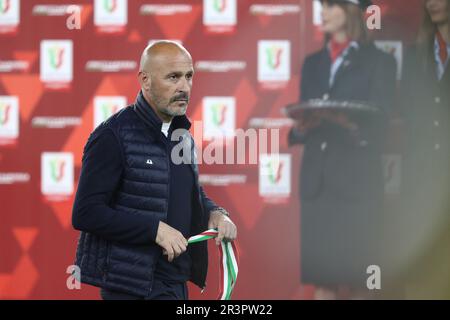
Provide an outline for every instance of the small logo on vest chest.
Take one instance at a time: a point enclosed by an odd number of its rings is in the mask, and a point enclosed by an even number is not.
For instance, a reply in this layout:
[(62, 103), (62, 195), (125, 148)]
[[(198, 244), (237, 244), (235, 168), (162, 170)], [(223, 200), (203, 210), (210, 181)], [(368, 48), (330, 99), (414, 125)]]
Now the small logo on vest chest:
[(151, 165), (153, 165), (153, 161), (151, 159), (147, 159), (146, 164)]

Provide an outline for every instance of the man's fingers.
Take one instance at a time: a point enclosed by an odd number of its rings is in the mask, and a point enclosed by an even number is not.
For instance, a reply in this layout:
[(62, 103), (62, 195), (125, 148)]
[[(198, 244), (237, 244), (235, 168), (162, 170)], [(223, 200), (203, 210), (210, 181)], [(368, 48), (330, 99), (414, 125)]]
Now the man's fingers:
[(219, 245), (220, 245), (221, 241), (223, 241), (224, 237), (224, 230), (222, 226), (218, 231), (219, 231), (218, 235), (216, 239), (216, 244)]
[(216, 244), (219, 245), (221, 241), (232, 241), (236, 239), (237, 235), (237, 230), (233, 223), (225, 223), (221, 225), (220, 225), (218, 229), (219, 232), (217, 237), (216, 238)]
[(167, 250), (168, 260), (169, 262), (173, 262), (172, 261), (174, 257), (174, 253), (172, 248), (168, 248)]
[(231, 225), (228, 225), (228, 223), (225, 229), (224, 235), (224, 239), (226, 240), (232, 240), (232, 230)]
[(172, 242), (171, 246), (173, 251), (173, 255), (175, 259), (176, 258), (181, 255), (181, 254), (187, 250), (187, 240), (182, 236), (180, 236)]
[(185, 246), (183, 241), (181, 239), (177, 244), (176, 242), (176, 246), (174, 252), (175, 250), (175, 257), (177, 257), (182, 254), (182, 253), (186, 251), (186, 246)]
[(183, 252), (187, 250), (188, 243), (186, 238), (181, 234), (180, 233), (179, 243), (181, 247), (182, 251)]
[(173, 259), (177, 257), (187, 250), (187, 246), (188, 244), (187, 240), (182, 233), (168, 225), (162, 222), (160, 222), (158, 229), (157, 240), (157, 244), (161, 246), (163, 250), (163, 254), (167, 256), (169, 262), (173, 262)]

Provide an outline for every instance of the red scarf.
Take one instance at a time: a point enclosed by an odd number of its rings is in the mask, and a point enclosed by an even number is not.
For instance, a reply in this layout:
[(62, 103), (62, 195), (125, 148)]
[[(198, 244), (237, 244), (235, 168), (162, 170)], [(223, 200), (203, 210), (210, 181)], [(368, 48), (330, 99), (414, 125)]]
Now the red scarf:
[(330, 57), (333, 64), (336, 60), (350, 44), (350, 41), (348, 41), (341, 43), (336, 42), (334, 39), (331, 39), (329, 45), (329, 47)]
[(445, 64), (448, 58), (448, 51), (447, 44), (443, 37), (439, 31), (437, 31), (437, 38), (439, 46), (439, 52), (440, 58), (442, 63)]

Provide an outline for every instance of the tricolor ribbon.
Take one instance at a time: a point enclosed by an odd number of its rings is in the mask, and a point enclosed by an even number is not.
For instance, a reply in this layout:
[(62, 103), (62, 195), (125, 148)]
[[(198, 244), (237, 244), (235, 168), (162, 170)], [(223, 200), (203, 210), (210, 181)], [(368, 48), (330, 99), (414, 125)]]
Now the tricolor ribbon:
[[(218, 299), (223, 300), (230, 300), (236, 281), (238, 273), (238, 252), (234, 243), (235, 242), (228, 242), (222, 241), (219, 248), (220, 258), (220, 291)], [(191, 244), (198, 242), (209, 240), (217, 237), (218, 233), (217, 229), (210, 229), (200, 234), (193, 236), (188, 239), (188, 243)]]

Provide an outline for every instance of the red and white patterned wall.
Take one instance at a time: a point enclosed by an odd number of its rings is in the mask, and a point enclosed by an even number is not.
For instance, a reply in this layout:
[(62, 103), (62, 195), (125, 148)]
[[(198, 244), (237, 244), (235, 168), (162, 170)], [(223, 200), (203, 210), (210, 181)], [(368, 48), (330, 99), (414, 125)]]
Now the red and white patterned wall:
[[(299, 239), (300, 217), (298, 198), (298, 184), (300, 149), (288, 149), (286, 143), (289, 122), (280, 113), (281, 108), (298, 99), (301, 64), (305, 56), (321, 46), (322, 36), (315, 22), (313, 1), (309, 0), (173, 0), (169, 1), (105, 0), (42, 1), (36, 0), (0, 0), (0, 299), (99, 299), (98, 289), (83, 285), (80, 290), (68, 290), (66, 269), (73, 263), (78, 233), (71, 227), (71, 209), (80, 171), (82, 150), (88, 136), (97, 124), (116, 111), (133, 102), (139, 89), (136, 75), (140, 53), (151, 40), (168, 39), (180, 41), (193, 55), (196, 71), (188, 115), (192, 120), (203, 121), (203, 134), (208, 138), (232, 134), (237, 128), (280, 128), (280, 163), (263, 156), (257, 165), (201, 165), (202, 181), (210, 197), (229, 210), (239, 229), (238, 245), (241, 255), (240, 273), (234, 295), (238, 299), (306, 299), (311, 297), (312, 288), (300, 285)], [(401, 50), (400, 41), (411, 42), (419, 20), (420, 0), (375, 0), (382, 10), (382, 30), (374, 33), (376, 39), (388, 41), (380, 44), (392, 50)], [(202, 296), (196, 287), (190, 287), (191, 299), (216, 298), (219, 277), (215, 247), (211, 244), (208, 288)], [(395, 193), (397, 183), (394, 179), (387, 191)], [(387, 159), (395, 164), (395, 153)]]

